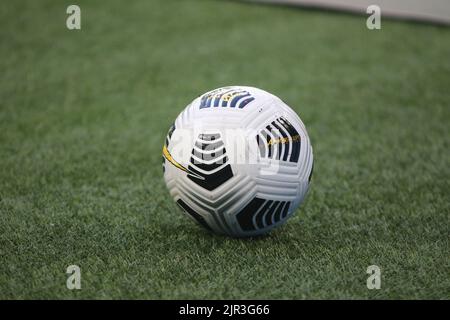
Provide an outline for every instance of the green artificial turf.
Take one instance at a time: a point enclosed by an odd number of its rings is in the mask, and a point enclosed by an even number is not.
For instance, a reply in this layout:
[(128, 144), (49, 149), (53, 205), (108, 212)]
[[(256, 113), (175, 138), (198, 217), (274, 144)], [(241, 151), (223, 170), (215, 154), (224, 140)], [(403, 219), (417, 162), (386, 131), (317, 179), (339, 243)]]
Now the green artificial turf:
[[(382, 19), (382, 30), (372, 32), (365, 27), (367, 17), (224, 1), (80, 1), (83, 29), (70, 32), (65, 26), (67, 1), (2, 1), (0, 17), (0, 298), (149, 298), (153, 299), (184, 298), (435, 298), (450, 298), (449, 260), (449, 216), (450, 28)], [(183, 215), (168, 194), (162, 177), (161, 149), (168, 128), (180, 111), (194, 98), (207, 90), (228, 85), (252, 85), (276, 94), (294, 108), (305, 122), (314, 147), (315, 166), (312, 186), (306, 201), (286, 225), (263, 238), (239, 240), (209, 234)], [(73, 263), (82, 267), (82, 290), (67, 290), (65, 268)], [(373, 263), (382, 268), (381, 290), (366, 289), (366, 268)]]

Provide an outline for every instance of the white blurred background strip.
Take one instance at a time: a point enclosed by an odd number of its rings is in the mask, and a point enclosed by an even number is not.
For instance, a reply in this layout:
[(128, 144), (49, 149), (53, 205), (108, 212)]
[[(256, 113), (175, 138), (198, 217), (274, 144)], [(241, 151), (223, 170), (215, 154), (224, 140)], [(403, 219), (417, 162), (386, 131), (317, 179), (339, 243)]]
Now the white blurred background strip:
[(450, 24), (450, 0), (249, 0), (255, 2), (263, 2), (279, 4), (287, 4), (318, 8), (338, 10), (349, 11), (357, 13), (366, 14), (366, 10), (368, 6), (373, 4), (378, 5), (381, 9), (382, 15), (393, 17), (411, 19), (439, 23)]

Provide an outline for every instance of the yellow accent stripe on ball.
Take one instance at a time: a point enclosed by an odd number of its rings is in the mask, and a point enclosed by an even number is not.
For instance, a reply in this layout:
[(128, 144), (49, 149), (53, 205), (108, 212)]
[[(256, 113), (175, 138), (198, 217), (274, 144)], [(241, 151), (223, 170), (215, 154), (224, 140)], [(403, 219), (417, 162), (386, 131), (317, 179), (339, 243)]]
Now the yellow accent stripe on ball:
[(191, 175), (199, 179), (204, 180), (205, 180), (205, 178), (201, 176), (194, 172), (193, 172), (182, 165), (175, 160), (173, 158), (168, 149), (166, 145), (164, 145), (163, 148), (162, 152), (164, 157), (171, 163), (176, 167), (181, 170), (186, 172)]

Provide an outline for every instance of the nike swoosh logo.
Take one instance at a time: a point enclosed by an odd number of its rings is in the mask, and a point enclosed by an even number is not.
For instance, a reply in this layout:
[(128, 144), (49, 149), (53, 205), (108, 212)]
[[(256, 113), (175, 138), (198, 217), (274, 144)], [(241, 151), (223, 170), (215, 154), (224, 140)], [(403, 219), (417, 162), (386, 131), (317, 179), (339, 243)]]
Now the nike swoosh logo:
[(162, 151), (164, 158), (177, 168), (199, 179), (204, 180), (205, 180), (205, 178), (190, 170), (175, 160), (170, 153), (166, 145), (164, 145)]

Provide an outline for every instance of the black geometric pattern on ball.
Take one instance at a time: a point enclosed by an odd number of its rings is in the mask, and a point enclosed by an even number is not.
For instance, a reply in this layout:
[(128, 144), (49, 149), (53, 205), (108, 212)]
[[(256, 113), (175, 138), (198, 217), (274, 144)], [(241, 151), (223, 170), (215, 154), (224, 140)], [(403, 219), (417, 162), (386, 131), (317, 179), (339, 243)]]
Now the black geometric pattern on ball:
[(178, 205), (188, 214), (193, 217), (196, 221), (207, 229), (211, 231), (212, 230), (211, 228), (203, 217), (186, 204), (183, 200), (179, 199), (177, 202)]
[(218, 133), (212, 134), (200, 134), (195, 142), (188, 169), (199, 176), (192, 175), (188, 173), (188, 178), (200, 186), (210, 191), (215, 189), (233, 177), (232, 167), (228, 163), (229, 160), (226, 154), (226, 150), (223, 141), (219, 139), (222, 136)]
[(267, 200), (256, 197), (245, 206), (236, 216), (241, 229), (245, 231), (254, 231), (277, 223), (286, 217), (290, 206), (290, 201), (283, 201)]
[(300, 154), (301, 144), (301, 138), (298, 132), (290, 122), (283, 117), (281, 117), (273, 121), (260, 131), (256, 138), (260, 153), (261, 158), (268, 158), (278, 160), (293, 162), (298, 162)]

